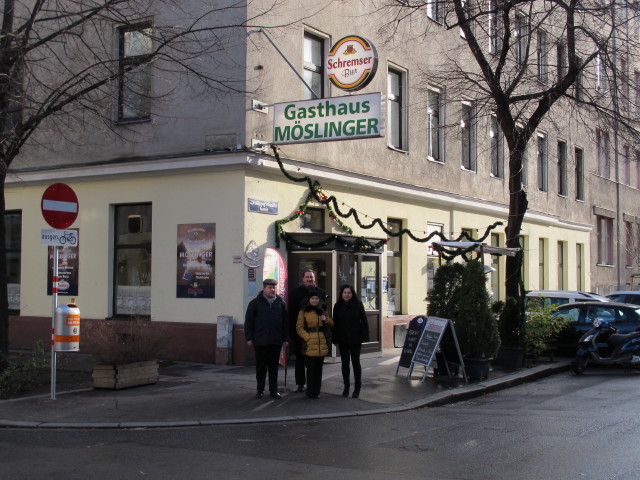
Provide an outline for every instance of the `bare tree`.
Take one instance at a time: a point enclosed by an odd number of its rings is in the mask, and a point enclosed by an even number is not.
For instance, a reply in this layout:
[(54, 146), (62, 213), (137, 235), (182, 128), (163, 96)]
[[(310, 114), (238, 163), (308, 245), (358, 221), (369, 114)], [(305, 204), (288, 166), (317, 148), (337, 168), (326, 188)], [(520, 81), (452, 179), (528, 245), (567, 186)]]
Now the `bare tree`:
[[(253, 3), (237, 0), (0, 0), (2, 19), (0, 37), (0, 214), (5, 212), (4, 188), (7, 171), (23, 147), (43, 130), (61, 135), (69, 134), (69, 124), (75, 130), (87, 127), (109, 129), (116, 123), (122, 124), (149, 116), (150, 97), (170, 96), (177, 83), (182, 88), (196, 85), (208, 94), (242, 93), (245, 86), (244, 64), (234, 62), (231, 49), (244, 47), (248, 28), (260, 28), (260, 19), (279, 5), (281, 0)], [(0, 222), (0, 354), (8, 352), (8, 303), (4, 222)], [(174, 82), (156, 82), (160, 87), (152, 92), (149, 85), (152, 74)], [(114, 135), (127, 136), (126, 129), (121, 128)]]
[[(384, 29), (390, 39), (399, 30), (417, 32), (434, 45), (437, 31), (445, 31), (438, 52), (440, 61), (429, 66), (428, 79), (474, 100), (477, 116), (494, 116), (508, 146), (509, 215), (506, 230), (506, 247), (519, 247), (521, 227), (528, 208), (527, 192), (523, 185), (523, 160), (529, 140), (542, 123), (566, 122), (568, 112), (586, 129), (599, 124), (614, 129), (619, 138), (637, 139), (640, 128), (638, 112), (638, 78), (630, 79), (631, 66), (638, 63), (639, 17), (638, 3), (625, 0), (551, 0), (539, 1), (505, 0), (405, 0), (386, 3), (385, 14), (389, 20)], [(522, 257), (508, 257), (506, 272), (506, 293), (508, 297), (522, 298), (524, 291), (522, 280)]]

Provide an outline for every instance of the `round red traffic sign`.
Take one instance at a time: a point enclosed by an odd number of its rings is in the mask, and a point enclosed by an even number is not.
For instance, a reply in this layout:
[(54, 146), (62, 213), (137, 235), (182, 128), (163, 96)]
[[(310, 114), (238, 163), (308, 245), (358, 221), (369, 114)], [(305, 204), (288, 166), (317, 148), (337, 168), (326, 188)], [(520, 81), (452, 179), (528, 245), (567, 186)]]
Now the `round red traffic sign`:
[(56, 183), (48, 187), (43, 194), (41, 202), (41, 211), (46, 222), (52, 227), (56, 229), (65, 229), (71, 225), (77, 218), (79, 207), (78, 199), (74, 191), (68, 185), (61, 183)]

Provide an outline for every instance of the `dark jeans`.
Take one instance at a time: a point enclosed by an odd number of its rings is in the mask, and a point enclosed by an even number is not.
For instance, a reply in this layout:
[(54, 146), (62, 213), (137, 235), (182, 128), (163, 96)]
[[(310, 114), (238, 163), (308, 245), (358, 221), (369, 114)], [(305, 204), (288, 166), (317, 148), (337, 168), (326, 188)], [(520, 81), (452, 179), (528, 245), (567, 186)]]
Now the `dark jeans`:
[(296, 337), (292, 337), (292, 342), (293, 346), (292, 350), (295, 355), (295, 379), (296, 385), (305, 385), (306, 381), (305, 372), (305, 357), (302, 352), (302, 348), (303, 340), (295, 333)]
[(351, 345), (345, 344), (339, 344), (339, 347), (341, 359), (341, 365), (343, 380), (345, 386), (349, 385), (350, 381), (350, 367), (349, 362), (351, 361), (353, 368), (355, 384), (357, 386), (361, 385), (361, 366), (360, 362), (361, 344), (355, 344)]
[(310, 398), (319, 396), (321, 388), (324, 357), (314, 357), (304, 356), (304, 361), (306, 368), (307, 379), (306, 394)]
[(254, 346), (256, 361), (256, 368), (257, 392), (263, 392), (265, 388), (265, 383), (267, 371), (269, 375), (269, 392), (277, 392), (277, 382), (279, 357), (281, 346), (278, 345)]

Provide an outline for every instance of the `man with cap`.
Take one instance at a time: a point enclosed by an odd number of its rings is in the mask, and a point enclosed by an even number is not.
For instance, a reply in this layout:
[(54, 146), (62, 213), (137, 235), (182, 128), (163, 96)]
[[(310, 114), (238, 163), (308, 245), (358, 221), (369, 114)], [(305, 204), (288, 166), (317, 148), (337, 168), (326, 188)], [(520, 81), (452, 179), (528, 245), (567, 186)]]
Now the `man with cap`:
[(292, 290), (289, 296), (289, 333), (292, 345), (292, 350), (295, 355), (295, 377), (297, 388), (297, 392), (304, 392), (304, 386), (306, 382), (304, 356), (302, 352), (302, 342), (296, 331), (296, 324), (300, 310), (307, 305), (311, 290), (317, 292), (320, 297), (320, 302), (324, 309), (327, 305), (323, 305), (326, 301), (327, 296), (324, 290), (316, 286), (316, 280), (314, 271), (310, 269), (306, 269), (303, 273), (302, 284)]
[(249, 304), (246, 311), (244, 327), (246, 341), (248, 346), (253, 346), (255, 352), (257, 389), (256, 398), (262, 398), (264, 394), (266, 375), (269, 374), (269, 386), (270, 396), (276, 399), (282, 398), (277, 388), (277, 382), (279, 355), (282, 347), (288, 341), (288, 319), (285, 305), (283, 299), (276, 294), (277, 281), (273, 279), (264, 279), (263, 284), (263, 289)]

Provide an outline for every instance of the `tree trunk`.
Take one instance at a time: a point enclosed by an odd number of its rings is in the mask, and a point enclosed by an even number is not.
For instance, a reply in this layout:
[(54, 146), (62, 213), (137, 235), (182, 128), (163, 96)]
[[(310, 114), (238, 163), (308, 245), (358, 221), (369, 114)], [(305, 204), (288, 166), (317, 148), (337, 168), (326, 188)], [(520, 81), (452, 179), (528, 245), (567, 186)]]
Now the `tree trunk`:
[[(510, 194), (508, 223), (505, 230), (506, 238), (506, 247), (511, 248), (520, 248), (520, 234), (523, 221), (528, 205), (527, 195), (522, 185), (522, 157), (525, 149), (515, 148), (513, 152), (510, 152), (509, 169), (510, 174), (509, 181), (509, 190)], [(506, 262), (506, 276), (505, 285), (506, 297), (512, 297), (516, 299), (520, 302), (524, 294), (524, 287), (522, 279), (523, 253), (521, 252), (514, 257), (507, 257)]]

